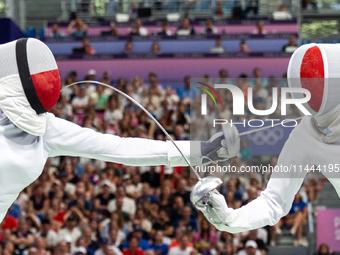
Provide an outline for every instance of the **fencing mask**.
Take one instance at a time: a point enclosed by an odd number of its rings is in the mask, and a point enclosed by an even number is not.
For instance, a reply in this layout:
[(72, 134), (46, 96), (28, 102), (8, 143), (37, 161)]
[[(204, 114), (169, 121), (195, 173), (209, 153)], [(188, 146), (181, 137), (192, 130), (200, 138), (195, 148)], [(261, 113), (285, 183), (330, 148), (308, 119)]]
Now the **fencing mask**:
[[(317, 135), (318, 139), (328, 143), (334, 142), (340, 138), (340, 113), (339, 115), (340, 106), (340, 44), (316, 44), (312, 43), (301, 46), (295, 51), (290, 60), (287, 73), (289, 87), (306, 88), (311, 94), (311, 99), (304, 105), (313, 117), (314, 126), (318, 129)], [(303, 98), (304, 94), (292, 93), (293, 98)]]
[(26, 132), (36, 136), (41, 136), (45, 133), (46, 127), (46, 112), (52, 108), (57, 102), (59, 98), (61, 88), (59, 71), (54, 57), (49, 48), (42, 42), (36, 39), (30, 38), (24, 38), (1, 45), (0, 46), (0, 108), (9, 119), (19, 128)]
[[(327, 118), (340, 109), (340, 63), (339, 59), (340, 55), (340, 44), (316, 44), (312, 43), (301, 46), (296, 50), (290, 59), (287, 74), (289, 87), (297, 87), (307, 89), (311, 94), (311, 99), (304, 105), (314, 118), (321, 121)], [(293, 98), (303, 98), (304, 94), (292, 93)]]

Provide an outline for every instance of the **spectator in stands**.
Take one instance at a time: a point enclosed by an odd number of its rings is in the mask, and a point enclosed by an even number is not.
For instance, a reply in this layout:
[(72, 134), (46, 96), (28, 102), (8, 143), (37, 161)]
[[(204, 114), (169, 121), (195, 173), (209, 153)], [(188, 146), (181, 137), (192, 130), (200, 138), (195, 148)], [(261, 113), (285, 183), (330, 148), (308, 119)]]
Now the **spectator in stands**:
[(63, 33), (59, 32), (59, 27), (58, 23), (54, 23), (52, 26), (52, 33), (47, 36), (52, 37), (62, 37), (67, 36)]
[[(87, 249), (85, 247), (81, 246), (77, 247), (73, 250), (75, 250), (74, 254), (77, 255), (86, 255), (87, 253)], [(78, 239), (81, 240), (82, 242), (82, 239)]]
[(246, 3), (246, 7), (244, 11), (244, 16), (247, 17), (248, 17), (248, 13), (251, 11), (255, 14), (253, 15), (257, 15), (258, 13), (259, 0), (247, 0)]
[(226, 16), (224, 15), (227, 10), (226, 9), (225, 5), (222, 4), (224, 3), (220, 1), (218, 2), (217, 3), (217, 4), (215, 12), (216, 15), (221, 17)]
[(225, 51), (225, 50), (222, 44), (222, 41), (221, 37), (217, 37), (215, 40), (215, 47), (214, 47), (210, 49), (210, 53), (224, 53)]
[(282, 52), (291, 53), (293, 53), (298, 47), (297, 43), (296, 42), (296, 38), (295, 36), (291, 36), (290, 35), (288, 44), (284, 45), (282, 48)]
[(136, 237), (139, 241), (138, 247), (142, 250), (144, 251), (148, 250), (150, 246), (148, 242), (148, 241), (150, 238), (149, 234), (141, 227), (140, 222), (138, 219), (133, 219), (131, 223), (132, 223), (133, 231), (128, 235), (127, 240), (123, 245), (123, 248), (128, 248), (129, 246), (128, 239), (129, 241), (131, 237)]
[[(177, 191), (178, 192), (174, 193), (174, 197), (178, 196), (182, 197), (183, 201), (185, 205), (189, 203), (190, 201), (190, 192), (186, 190), (187, 184), (187, 180), (183, 178), (178, 181), (178, 186)], [(179, 125), (177, 125), (177, 127), (182, 127)], [(175, 140), (179, 140), (181, 139), (177, 139)]]
[(111, 213), (117, 210), (128, 213), (130, 215), (134, 215), (136, 211), (136, 204), (134, 200), (126, 196), (126, 194), (125, 190), (123, 186), (119, 186), (118, 188), (117, 186), (116, 198), (108, 202), (108, 209)]
[(107, 106), (108, 104), (108, 106), (104, 113), (104, 119), (110, 127), (114, 128), (115, 131), (118, 131), (118, 123), (122, 118), (123, 120), (123, 113), (122, 109), (118, 103), (117, 98), (115, 95), (111, 95), (108, 100)]
[(238, 53), (251, 53), (251, 50), (249, 50), (247, 45), (245, 41), (242, 41), (240, 42), (240, 46), (239, 50), (235, 51)]
[(71, 120), (72, 120), (72, 115), (73, 113), (72, 106), (69, 102), (65, 96), (61, 95), (59, 102), (57, 104), (54, 109), (54, 114), (59, 117), (64, 119)]
[(167, 255), (168, 253), (168, 245), (163, 243), (163, 234), (162, 230), (157, 230), (155, 233), (154, 241), (152, 245), (151, 243), (150, 249), (154, 250), (156, 253), (156, 251), (160, 251), (161, 255)]
[(263, 21), (260, 20), (256, 22), (256, 28), (257, 29), (253, 30), (253, 34), (262, 34), (262, 35), (267, 33), (267, 32), (264, 28), (264, 26)]
[[(253, 77), (254, 77), (250, 82), (253, 87), (255, 87), (255, 89), (259, 94), (261, 91), (262, 96), (268, 95), (262, 91), (261, 88), (266, 87), (267, 87), (268, 83), (268, 80), (266, 78), (262, 78), (262, 72), (261, 68), (257, 67), (256, 66), (253, 70)], [(265, 98), (263, 97), (262, 97), (263, 99)], [(260, 94), (259, 95), (261, 98)]]
[(42, 184), (41, 184), (34, 186), (33, 194), (30, 198), (30, 206), (32, 210), (38, 217), (42, 219), (49, 205), (49, 200), (47, 196), (45, 195)]
[[(77, 18), (77, 19), (71, 21), (67, 29), (67, 33), (72, 36), (86, 37), (87, 35), (88, 28), (87, 26), (81, 19)], [(75, 31), (74, 29), (75, 27)]]
[[(162, 234), (168, 237), (173, 236), (174, 230), (174, 228), (171, 222), (167, 212), (168, 212), (167, 207), (163, 208), (162, 204), (160, 204), (159, 217), (155, 219), (155, 221), (153, 224), (153, 230), (157, 231), (158, 230), (162, 230)], [(169, 206), (171, 206), (170, 203)]]
[(141, 196), (141, 192), (143, 185), (140, 181), (140, 175), (137, 173), (136, 173), (132, 176), (132, 180), (131, 180), (128, 185), (127, 183), (125, 189), (128, 196), (132, 198), (136, 199), (136, 198)]
[(228, 78), (229, 78), (228, 70), (224, 69), (220, 69), (219, 74), (219, 79), (218, 83), (221, 84), (232, 84), (232, 80), (231, 82)]
[(261, 252), (256, 248), (258, 248), (257, 243), (253, 240), (248, 240), (245, 245), (245, 249), (241, 250), (236, 254), (239, 255), (261, 255)]
[(128, 243), (130, 245), (128, 245), (129, 247), (128, 248), (123, 250), (123, 255), (144, 255), (144, 253), (142, 249), (138, 248), (139, 240), (137, 237), (131, 237), (131, 238)]
[(185, 76), (183, 82), (184, 80), (184, 86), (183, 88), (179, 88), (177, 89), (177, 93), (180, 99), (190, 99), (190, 76)]
[(47, 247), (51, 247), (55, 246), (58, 242), (58, 235), (56, 231), (52, 229), (52, 225), (50, 221), (50, 220), (46, 219), (43, 219), (41, 223), (41, 227), (40, 231), (36, 233), (36, 237), (40, 237), (40, 236), (46, 239), (46, 241)]
[(108, 71), (104, 71), (102, 79), (100, 81), (108, 85), (112, 85), (112, 80), (110, 76), (110, 73)]
[[(94, 69), (90, 69), (88, 72), (87, 77), (86, 76), (85, 80), (91, 81), (95, 80), (96, 72)], [(87, 91), (91, 93), (95, 90), (95, 86), (91, 87), (90, 91)], [(89, 88), (87, 85), (86, 89), (88, 90)], [(90, 83), (88, 83), (92, 85), (94, 84)]]
[(101, 183), (102, 191), (102, 192), (97, 195), (94, 201), (94, 208), (99, 211), (103, 211), (108, 209), (108, 205), (109, 201), (115, 198), (115, 196), (112, 192), (111, 194), (111, 183), (109, 180), (105, 180)]
[(306, 225), (307, 216), (308, 212), (307, 205), (302, 199), (300, 193), (298, 192), (295, 196), (291, 210), (290, 209), (289, 215), (293, 223), (292, 227), (290, 231), (293, 235), (297, 234), (296, 235), (298, 242), (299, 245), (304, 245), (304, 243), (302, 240), (303, 228), (302, 228), (305, 223)]
[(180, 245), (172, 248), (169, 251), (168, 255), (190, 255), (192, 250), (194, 249), (188, 246), (189, 238), (187, 234), (183, 235), (180, 241)]
[[(156, 167), (152, 166), (149, 171), (144, 172), (141, 176), (141, 179), (144, 184), (142, 185), (148, 184), (152, 188), (156, 188), (160, 187), (160, 184), (161, 178), (160, 174), (156, 172)], [(142, 196), (144, 192), (142, 188)], [(143, 187), (144, 189), (144, 186)]]
[(155, 43), (152, 43), (151, 49), (151, 53), (156, 54), (161, 54), (160, 51), (160, 47), (158, 43), (157, 42), (153, 42)]
[(95, 92), (91, 93), (89, 97), (90, 97), (90, 101), (89, 104), (94, 107), (94, 109), (98, 112), (104, 112), (106, 108), (106, 104), (108, 100), (108, 95), (104, 93), (105, 91), (104, 85), (98, 84)]
[(273, 13), (274, 19), (292, 19), (292, 14), (288, 12), (286, 6), (284, 5), (280, 5), (279, 8), (278, 12), (275, 12)]
[(17, 220), (16, 218), (12, 216), (7, 213), (4, 219), (3, 220), (2, 224), (1, 229), (4, 230), (8, 229), (13, 231), (17, 229)]
[(251, 230), (246, 238), (245, 238), (244, 242), (245, 244), (248, 240), (252, 240), (256, 242), (258, 250), (260, 250), (261, 254), (264, 255), (265, 255), (268, 250), (264, 241), (258, 237), (258, 230)]
[(42, 237), (37, 237), (35, 241), (35, 245), (37, 249), (37, 255), (51, 255), (51, 252), (47, 250), (46, 249), (46, 242), (44, 238)]
[(160, 31), (156, 33), (159, 35), (162, 35), (171, 36), (172, 34), (171, 30), (168, 29), (168, 23), (166, 20), (162, 22), (162, 27)]
[(69, 213), (71, 214), (65, 215), (66, 218), (65, 227), (59, 230), (58, 234), (59, 238), (58, 237), (59, 241), (65, 241), (70, 243), (72, 247), (73, 246), (74, 246), (77, 240), (81, 235), (81, 231), (79, 227), (78, 226), (80, 220), (78, 216), (74, 213)]
[(331, 255), (329, 247), (327, 244), (323, 243), (324, 244), (320, 244), (318, 251), (316, 254), (317, 255)]
[(249, 187), (251, 188), (247, 189), (247, 198), (243, 203), (243, 205), (247, 204), (252, 201), (258, 197), (258, 190), (254, 187)]
[(213, 24), (211, 20), (207, 20), (206, 23), (206, 25), (203, 29), (202, 27), (201, 33), (204, 34), (210, 35), (213, 34), (217, 34), (218, 32), (217, 28), (213, 26)]
[[(174, 222), (179, 219), (180, 219), (183, 213), (184, 204), (183, 199), (182, 197), (178, 196), (176, 197), (174, 197), (174, 201), (172, 205), (172, 209), (169, 214), (170, 216), (171, 221)], [(177, 229), (176, 232), (177, 234)]]
[[(174, 131), (174, 135), (177, 140), (188, 140), (187, 136), (185, 134), (183, 129), (183, 125), (181, 125), (180, 123), (176, 125)], [(183, 198), (185, 201), (185, 203), (189, 201), (183, 197)], [(183, 188), (181, 185), (182, 185), (183, 182), (179, 182), (182, 183), (178, 186), (180, 187), (181, 186)], [(185, 184), (186, 186), (186, 183)]]
[(322, 190), (322, 184), (319, 179), (318, 176), (311, 172), (312, 173), (308, 173), (304, 181), (304, 183), (303, 185), (305, 186), (306, 192), (308, 196), (308, 201), (313, 203), (314, 202), (316, 201), (318, 193)]
[(184, 19), (183, 17), (181, 24), (178, 28), (176, 33), (178, 34), (176, 35), (186, 35), (195, 34), (195, 32), (194, 28), (190, 28), (190, 21), (186, 16)]
[(179, 219), (174, 222), (174, 228), (176, 229), (179, 227), (183, 227), (186, 229), (187, 233), (191, 235), (192, 233), (193, 235), (194, 231), (197, 231), (197, 223), (195, 219), (191, 217), (192, 212), (190, 206), (184, 206), (183, 210), (182, 215)]
[(129, 30), (129, 35), (137, 35), (144, 36), (148, 35), (148, 30), (144, 27), (142, 26), (142, 22), (140, 18), (137, 18), (130, 29)]
[(133, 20), (134, 18), (135, 20), (138, 16), (138, 2), (131, 2), (129, 12), (129, 18)]
[(151, 204), (153, 204), (157, 202), (157, 199), (155, 195), (151, 194), (150, 187), (149, 183), (146, 182), (142, 184), (142, 187), (141, 196), (137, 197), (136, 201), (137, 205), (139, 205), (143, 202), (147, 202)]
[(82, 40), (82, 46), (78, 49), (82, 49), (85, 54), (92, 55), (96, 52), (95, 51), (91, 46), (88, 38), (86, 37), (85, 36)]
[(86, 94), (86, 87), (83, 85), (81, 85), (79, 91), (79, 95), (73, 98), (72, 103), (72, 105), (74, 113), (84, 113), (85, 111), (88, 107), (89, 100), (87, 95)]
[(301, 1), (302, 7), (302, 9), (307, 10), (313, 10), (317, 9), (317, 4), (315, 0), (303, 0)]
[[(264, 79), (257, 79), (253, 82), (255, 82), (254, 86), (254, 90), (256, 90), (258, 92), (259, 96), (265, 99), (265, 101), (267, 101), (269, 93), (268, 92), (269, 88), (265, 88), (263, 86), (263, 82), (268, 80)], [(265, 83), (267, 86), (268, 87), (268, 82), (265, 82)]]
[(116, 23), (112, 22), (111, 21), (109, 31), (102, 31), (101, 34), (103, 36), (116, 36), (118, 35), (118, 31), (117, 28)]
[(205, 219), (202, 219), (200, 224), (199, 231), (195, 233), (194, 238), (194, 240), (193, 240), (196, 247), (197, 248), (199, 248), (201, 244), (200, 243), (201, 240), (204, 240), (204, 246), (208, 246), (212, 249), (215, 249), (217, 244), (216, 233), (213, 231), (212, 231), (210, 223)]
[(108, 238), (104, 237), (102, 237), (100, 241), (100, 248), (95, 251), (94, 255), (108, 255), (112, 254), (109, 252), (113, 252), (114, 255), (122, 255), (123, 253), (114, 245), (109, 245), (109, 241)]
[(308, 212), (307, 205), (303, 200), (302, 202), (302, 198), (299, 192), (295, 195), (295, 196), (291, 209), (287, 216), (283, 218), (283, 220), (277, 223), (275, 226), (278, 231), (276, 232), (280, 232), (278, 229), (283, 223), (288, 226), (292, 226), (290, 230), (290, 233), (294, 236), (296, 236), (296, 241), (295, 239), (294, 244), (295, 246), (300, 245), (306, 246), (307, 245), (306, 241), (302, 239), (303, 233), (303, 225), (306, 224), (307, 220), (307, 216)]
[[(32, 247), (28, 249), (28, 253), (26, 254), (31, 255), (37, 255), (37, 249), (36, 247)], [(6, 255), (4, 254), (8, 255), (13, 253), (11, 252), (9, 252), (11, 251), (5, 249), (3, 254)], [(7, 252), (9, 253), (6, 253)]]
[(82, 219), (83, 217), (81, 216), (85, 216), (88, 217), (89, 216), (91, 212), (92, 206), (89, 200), (87, 200), (85, 194), (86, 190), (85, 188), (85, 184), (83, 181), (79, 181), (76, 183), (75, 198), (76, 199), (71, 200), (69, 204), (68, 205), (68, 210), (72, 209), (74, 207), (80, 211), (74, 210), (72, 211), (76, 213)]
[(230, 208), (236, 209), (241, 207), (242, 205), (242, 201), (236, 196), (238, 195), (235, 190), (228, 189), (228, 191), (225, 196), (227, 203)]
[(240, 147), (241, 160), (247, 162), (247, 163), (251, 163), (252, 157), (252, 151), (250, 147), (249, 146), (249, 140), (247, 138), (243, 138), (241, 141), (241, 149)]
[(162, 96), (164, 92), (164, 90), (161, 84), (158, 82), (157, 75), (157, 74), (152, 72), (150, 73), (149, 74), (149, 86), (150, 84), (149, 90), (155, 90), (162, 94), (160, 95)]
[(129, 42), (126, 42), (124, 50), (124, 53), (128, 55), (132, 52), (133, 46), (133, 42), (131, 41), (127, 41)]
[(34, 236), (30, 230), (28, 229), (28, 225), (26, 220), (27, 219), (23, 218), (19, 220), (19, 221), (17, 230), (13, 232), (14, 233), (10, 236), (10, 240), (14, 245), (16, 255), (17, 254), (22, 254), (22, 252), (31, 246), (34, 242)]

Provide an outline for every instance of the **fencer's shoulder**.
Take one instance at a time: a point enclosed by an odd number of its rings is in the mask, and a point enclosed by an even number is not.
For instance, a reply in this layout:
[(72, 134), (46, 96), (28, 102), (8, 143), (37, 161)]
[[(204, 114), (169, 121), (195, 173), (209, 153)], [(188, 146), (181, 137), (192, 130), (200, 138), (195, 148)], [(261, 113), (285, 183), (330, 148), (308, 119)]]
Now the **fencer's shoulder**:
[(62, 129), (68, 128), (68, 121), (65, 120), (55, 116), (54, 114), (48, 112), (47, 114), (46, 112), (46, 132), (52, 132), (57, 129), (59, 130)]
[(56, 118), (55, 115), (49, 112), (46, 113), (47, 125), (50, 121), (51, 122)]
[(304, 116), (298, 124), (294, 129), (291, 134), (299, 137), (312, 136), (312, 129), (311, 131), (312, 123), (312, 117), (310, 116)]
[(301, 129), (310, 129), (310, 126), (311, 128), (313, 118), (310, 116), (305, 116), (301, 119), (300, 123), (296, 126), (299, 127)]

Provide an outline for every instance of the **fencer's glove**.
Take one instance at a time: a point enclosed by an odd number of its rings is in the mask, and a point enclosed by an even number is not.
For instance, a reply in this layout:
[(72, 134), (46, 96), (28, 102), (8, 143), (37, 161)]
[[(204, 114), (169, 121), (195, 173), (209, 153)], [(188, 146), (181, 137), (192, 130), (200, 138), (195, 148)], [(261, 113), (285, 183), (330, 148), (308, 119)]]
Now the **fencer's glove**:
[(223, 182), (217, 177), (211, 176), (207, 176), (196, 183), (190, 195), (190, 199), (197, 209), (201, 211), (210, 223), (214, 225), (218, 230), (222, 231), (226, 231), (232, 233), (236, 233), (243, 232), (250, 229), (247, 219), (247, 210), (240, 211), (236, 212), (233, 208), (229, 208), (223, 195), (220, 194), (216, 189)]
[(209, 140), (205, 142), (201, 142), (201, 155), (203, 165), (207, 165), (211, 163), (216, 163), (222, 161), (224, 161), (236, 156), (239, 152), (240, 148), (240, 141), (239, 134), (237, 129), (234, 125), (230, 126), (230, 124), (225, 124), (221, 127), (223, 127), (223, 132), (219, 132), (213, 135)]
[(312, 129), (315, 136), (319, 141), (326, 143), (333, 143), (340, 139), (340, 115), (339, 111), (336, 111), (335, 113), (321, 121), (322, 120), (316, 120), (313, 118), (311, 119), (312, 123)]
[(228, 216), (227, 212), (230, 211), (230, 210), (227, 205), (226, 201), (223, 195), (222, 195), (215, 189), (205, 195), (205, 196), (195, 203), (196, 208), (202, 212), (209, 222), (217, 227), (217, 226), (224, 225), (227, 220)]

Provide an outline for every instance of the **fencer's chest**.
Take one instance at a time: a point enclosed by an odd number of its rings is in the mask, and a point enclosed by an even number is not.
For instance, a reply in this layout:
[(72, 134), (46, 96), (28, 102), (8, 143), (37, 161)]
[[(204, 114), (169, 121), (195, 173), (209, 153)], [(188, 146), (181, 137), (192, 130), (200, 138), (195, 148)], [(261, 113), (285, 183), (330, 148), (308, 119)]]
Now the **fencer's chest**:
[(25, 185), (28, 185), (38, 178), (42, 171), (48, 154), (44, 151), (42, 139), (26, 133), (13, 125), (12, 123), (8, 125), (0, 125), (0, 187), (4, 187), (9, 183), (17, 183), (21, 187)]

